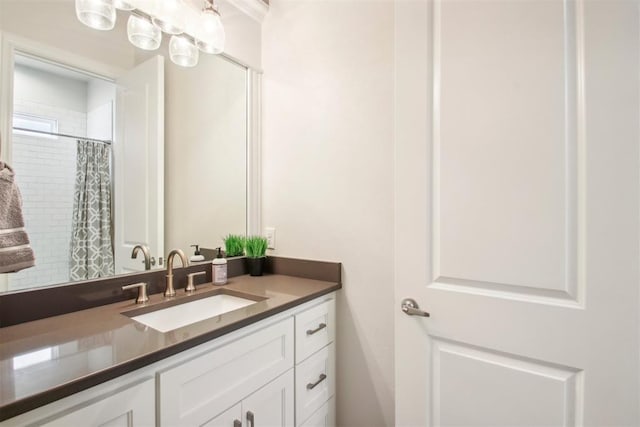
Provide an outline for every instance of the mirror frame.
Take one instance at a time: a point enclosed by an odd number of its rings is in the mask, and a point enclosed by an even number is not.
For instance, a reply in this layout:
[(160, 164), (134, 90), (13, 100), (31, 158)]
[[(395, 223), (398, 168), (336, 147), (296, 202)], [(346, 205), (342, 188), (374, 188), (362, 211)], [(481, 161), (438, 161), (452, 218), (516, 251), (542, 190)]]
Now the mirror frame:
[[(0, 158), (12, 160), (11, 144), (12, 138), (11, 128), (13, 112), (13, 72), (16, 52), (32, 55), (46, 61), (48, 60), (60, 65), (65, 65), (104, 78), (115, 79), (127, 70), (96, 61), (74, 53), (7, 32), (0, 31), (0, 111), (4, 112), (0, 116)], [(244, 68), (246, 73), (247, 96), (246, 101), (247, 114), (246, 133), (247, 156), (246, 161), (246, 231), (248, 235), (262, 234), (261, 201), (261, 112), (262, 70), (256, 69), (222, 52), (219, 56)], [(14, 291), (8, 290), (8, 274), (0, 274), (0, 293), (25, 292), (35, 289), (65, 285), (80, 282), (66, 282)], [(127, 274), (112, 275), (109, 278)]]

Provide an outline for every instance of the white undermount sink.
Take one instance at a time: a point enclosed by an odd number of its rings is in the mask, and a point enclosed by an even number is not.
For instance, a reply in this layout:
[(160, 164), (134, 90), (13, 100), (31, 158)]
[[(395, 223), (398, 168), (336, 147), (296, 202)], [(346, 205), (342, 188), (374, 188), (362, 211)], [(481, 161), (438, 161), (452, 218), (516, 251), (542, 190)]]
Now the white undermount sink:
[(227, 294), (219, 294), (212, 296), (156, 310), (148, 313), (135, 316), (130, 316), (133, 320), (137, 321), (161, 332), (166, 332), (226, 313), (257, 303), (258, 301)]

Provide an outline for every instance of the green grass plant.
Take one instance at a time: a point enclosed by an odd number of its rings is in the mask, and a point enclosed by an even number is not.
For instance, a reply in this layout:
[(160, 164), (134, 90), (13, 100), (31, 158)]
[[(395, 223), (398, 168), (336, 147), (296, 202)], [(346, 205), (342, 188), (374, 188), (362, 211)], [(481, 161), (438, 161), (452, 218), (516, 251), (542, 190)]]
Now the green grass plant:
[(241, 235), (228, 234), (224, 239), (224, 243), (225, 247), (226, 255), (228, 257), (242, 256), (244, 253), (245, 237)]
[(256, 258), (265, 257), (268, 243), (266, 238), (261, 236), (248, 236), (245, 240), (245, 248), (246, 256), (250, 258)]

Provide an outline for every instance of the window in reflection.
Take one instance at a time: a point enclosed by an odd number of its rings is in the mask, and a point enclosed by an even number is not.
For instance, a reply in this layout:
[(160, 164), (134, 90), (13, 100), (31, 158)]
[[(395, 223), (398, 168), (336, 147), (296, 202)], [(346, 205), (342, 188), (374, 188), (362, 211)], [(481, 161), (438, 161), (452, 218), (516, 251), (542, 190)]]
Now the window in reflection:
[(54, 352), (57, 353), (57, 347), (50, 347), (46, 348), (21, 355), (13, 358), (13, 371), (18, 370), (44, 362), (52, 360), (57, 354), (54, 355)]
[[(52, 139), (57, 139), (57, 136), (44, 133), (42, 132), (54, 133), (58, 133), (58, 120), (46, 117), (17, 113), (13, 113), (13, 121), (14, 133), (17, 135), (26, 135)], [(28, 130), (37, 131), (32, 133)]]

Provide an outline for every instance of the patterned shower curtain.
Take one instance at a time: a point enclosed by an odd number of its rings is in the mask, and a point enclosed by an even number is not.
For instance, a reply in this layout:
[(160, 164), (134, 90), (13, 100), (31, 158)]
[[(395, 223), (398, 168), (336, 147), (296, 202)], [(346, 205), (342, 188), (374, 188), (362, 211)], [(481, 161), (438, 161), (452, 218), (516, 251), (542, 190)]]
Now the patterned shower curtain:
[(70, 279), (75, 281), (109, 276), (114, 274), (114, 264), (111, 225), (111, 184), (109, 163), (111, 154), (111, 148), (108, 144), (82, 140), (77, 140), (77, 146), (76, 179), (72, 231)]

